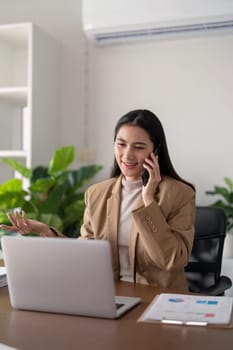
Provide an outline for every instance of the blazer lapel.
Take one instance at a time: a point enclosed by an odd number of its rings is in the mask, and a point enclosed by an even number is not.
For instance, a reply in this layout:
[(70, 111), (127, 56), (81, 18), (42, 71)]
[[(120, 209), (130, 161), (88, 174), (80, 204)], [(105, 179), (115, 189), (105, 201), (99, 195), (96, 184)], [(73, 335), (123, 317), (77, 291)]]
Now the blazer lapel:
[(116, 278), (119, 278), (119, 264), (118, 243), (118, 232), (119, 216), (121, 197), (122, 176), (120, 176), (117, 180), (113, 188), (111, 197), (108, 199), (107, 204), (107, 215), (108, 235), (108, 239), (111, 245), (112, 253), (113, 264), (114, 274)]

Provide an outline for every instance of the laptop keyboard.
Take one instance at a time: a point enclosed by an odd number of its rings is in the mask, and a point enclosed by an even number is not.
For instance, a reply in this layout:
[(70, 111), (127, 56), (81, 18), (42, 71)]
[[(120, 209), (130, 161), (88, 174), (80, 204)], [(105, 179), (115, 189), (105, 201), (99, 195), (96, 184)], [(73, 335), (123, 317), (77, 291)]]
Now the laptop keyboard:
[(126, 304), (120, 303), (116, 303), (116, 309), (118, 309), (125, 305)]

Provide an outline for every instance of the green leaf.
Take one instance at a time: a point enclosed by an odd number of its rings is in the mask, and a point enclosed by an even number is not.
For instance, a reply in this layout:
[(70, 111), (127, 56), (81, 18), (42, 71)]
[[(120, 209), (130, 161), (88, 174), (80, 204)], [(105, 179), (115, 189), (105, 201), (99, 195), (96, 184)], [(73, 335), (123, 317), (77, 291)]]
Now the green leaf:
[(233, 192), (231, 192), (230, 194), (229, 192), (228, 200), (229, 204), (230, 202), (233, 209)]
[(63, 226), (63, 222), (59, 216), (55, 214), (50, 214), (52, 213), (46, 214), (44, 213), (39, 215), (39, 219), (40, 221), (45, 223), (49, 226), (55, 227), (56, 229), (61, 230), (62, 230)]
[(92, 178), (102, 169), (102, 166), (98, 165), (90, 165), (88, 166), (83, 166), (81, 167), (77, 170), (71, 171), (68, 176), (69, 183), (70, 187), (71, 188), (76, 190), (82, 187)]
[(37, 181), (36, 180), (43, 178), (48, 178), (51, 176), (48, 173), (48, 168), (43, 166), (38, 166), (34, 168), (32, 172), (31, 182), (33, 183)]
[(84, 200), (84, 192), (78, 192), (72, 193), (74, 192), (69, 192), (69, 194), (67, 193), (65, 197), (64, 195), (64, 200), (62, 205), (63, 209), (62, 207), (64, 213), (65, 213), (65, 209), (70, 205), (71, 205), (77, 201), (80, 200)]
[(35, 181), (35, 183), (31, 184), (30, 189), (31, 191), (38, 192), (42, 192), (46, 193), (55, 185), (56, 181), (55, 179), (51, 178), (43, 178)]
[(227, 200), (228, 200), (229, 192), (227, 188), (218, 186), (214, 186), (214, 191), (207, 191), (206, 194), (215, 195), (219, 195), (226, 199)]
[(25, 194), (22, 190), (22, 192), (11, 192), (1, 193), (0, 196), (0, 209), (3, 210), (9, 211), (10, 209), (19, 208), (20, 208), (24, 205), (25, 201)]
[(63, 223), (61, 219), (58, 215), (50, 213), (45, 214), (45, 213), (36, 214), (31, 212), (29, 213), (27, 213), (27, 217), (33, 220), (38, 220), (50, 226), (54, 227), (59, 230), (62, 230), (63, 226)]
[(59, 212), (59, 209), (62, 203), (64, 192), (64, 186), (60, 186), (55, 188), (48, 194), (48, 195), (46, 199), (45, 199), (43, 203), (41, 203), (41, 207), (39, 208), (39, 212), (42, 213), (42, 212), (47, 213), (54, 213)]
[[(8, 224), (9, 222), (9, 221), (6, 211), (2, 212), (0, 210), (0, 223)], [(0, 229), (0, 233), (2, 231), (1, 227)]]
[(72, 223), (76, 222), (81, 223), (83, 218), (83, 213), (85, 208), (85, 204), (84, 200), (77, 200), (77, 201), (68, 206), (65, 210), (64, 226), (66, 226)]
[(56, 175), (63, 171), (73, 162), (75, 155), (75, 151), (74, 146), (71, 145), (71, 146), (62, 147), (55, 151), (55, 152), (50, 162), (48, 172), (51, 175)]
[(229, 177), (225, 177), (224, 180), (225, 182), (228, 186), (231, 192), (232, 190), (233, 192), (233, 182)]
[(3, 158), (5, 159), (1, 159), (1, 162), (8, 164), (12, 169), (16, 171), (22, 175), (26, 178), (30, 178), (32, 175), (32, 170), (26, 167), (22, 164), (15, 160), (10, 158)]
[(18, 179), (11, 179), (0, 185), (0, 195), (1, 193), (10, 192), (19, 192), (23, 190), (23, 185), (22, 180)]

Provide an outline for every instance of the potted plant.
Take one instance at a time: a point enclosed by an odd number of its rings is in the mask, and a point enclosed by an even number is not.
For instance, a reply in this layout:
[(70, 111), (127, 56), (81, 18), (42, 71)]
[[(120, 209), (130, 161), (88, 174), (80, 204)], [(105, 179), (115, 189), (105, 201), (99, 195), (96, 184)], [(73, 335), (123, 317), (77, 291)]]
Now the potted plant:
[(218, 196), (217, 200), (212, 204), (212, 206), (219, 207), (223, 209), (226, 215), (227, 219), (227, 233), (228, 233), (226, 238), (227, 242), (225, 242), (224, 249), (224, 256), (227, 257), (233, 257), (233, 182), (229, 177), (225, 177), (224, 180), (226, 186), (214, 186), (214, 189), (210, 191), (206, 191), (206, 194), (214, 196)]
[[(12, 212), (17, 209), (24, 210), (29, 218), (39, 220), (51, 226), (55, 227), (70, 237), (78, 237), (80, 233), (80, 227), (82, 223), (83, 214), (85, 206), (84, 199), (84, 193), (81, 188), (103, 168), (99, 165), (87, 165), (74, 170), (69, 168), (75, 157), (75, 149), (73, 145), (57, 148), (50, 161), (48, 167), (38, 166), (31, 170), (15, 160), (6, 158), (0, 160), (7, 164), (21, 175), (21, 178), (13, 178), (0, 185), (0, 223), (10, 224), (7, 216), (7, 212)], [(8, 234), (3, 230), (1, 230), (0, 235)], [(28, 182), (28, 186), (24, 187), (26, 182)]]
[(224, 180), (226, 186), (214, 186), (214, 190), (210, 191), (206, 191), (206, 194), (216, 196), (217, 194), (219, 198), (211, 205), (214, 206), (219, 207), (223, 209), (226, 215), (227, 219), (227, 229), (229, 233), (232, 230), (233, 226), (233, 182), (229, 177), (225, 177)]

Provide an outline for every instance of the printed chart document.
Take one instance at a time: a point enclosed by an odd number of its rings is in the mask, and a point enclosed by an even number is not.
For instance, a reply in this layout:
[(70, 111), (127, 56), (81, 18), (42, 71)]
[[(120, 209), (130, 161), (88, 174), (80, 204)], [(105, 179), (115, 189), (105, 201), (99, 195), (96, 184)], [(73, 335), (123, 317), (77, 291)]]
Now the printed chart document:
[(0, 267), (0, 287), (3, 287), (7, 285), (7, 279), (6, 268), (4, 267)]
[(179, 294), (162, 293), (155, 298), (139, 319), (138, 322), (157, 322), (173, 324), (200, 325), (230, 325), (232, 317), (232, 306), (233, 298), (231, 297), (220, 296), (220, 297)]

